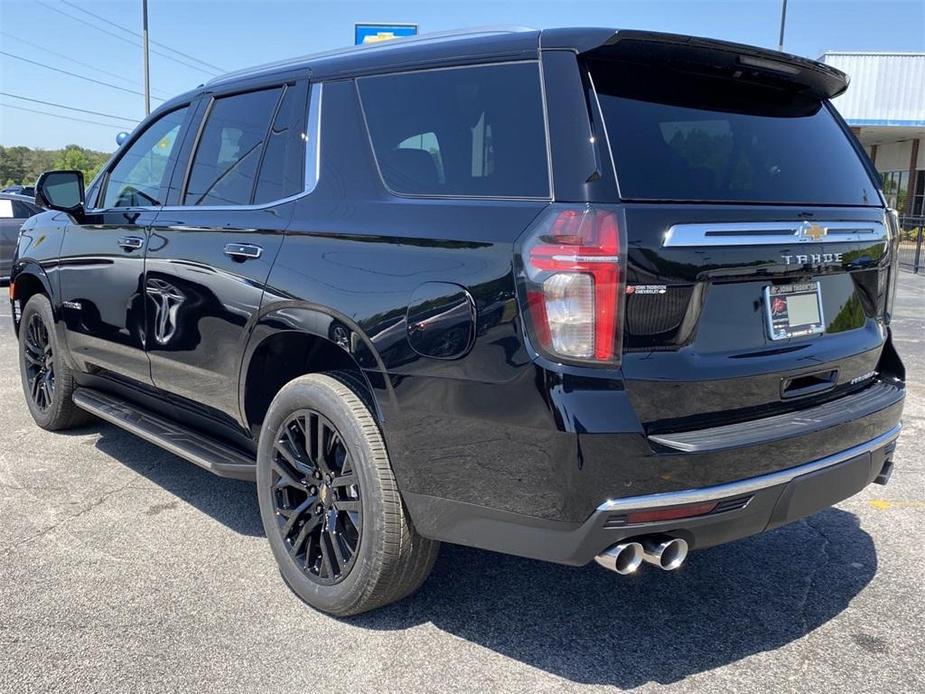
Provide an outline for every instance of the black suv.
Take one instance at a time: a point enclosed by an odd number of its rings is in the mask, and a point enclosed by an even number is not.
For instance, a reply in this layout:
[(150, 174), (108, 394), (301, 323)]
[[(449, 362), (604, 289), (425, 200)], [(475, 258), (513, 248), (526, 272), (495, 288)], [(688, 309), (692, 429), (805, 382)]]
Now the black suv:
[(255, 480), (265, 531), (286, 583), (309, 604), (340, 616), (400, 600), (426, 580), (441, 540), (577, 566), (595, 561), (625, 575), (646, 562), (671, 571), (682, 564), (688, 551), (742, 538), (806, 516), (889, 477), (904, 399), (904, 372), (888, 327), (896, 277), (896, 222), (884, 204), (875, 170), (828, 100), (847, 89), (846, 75), (820, 63), (758, 48), (684, 36), (602, 29), (508, 30), (423, 37), (294, 60), (227, 75), (166, 103), (141, 124), (86, 191), (77, 172), (44, 173), (36, 197), (49, 210), (21, 230), (11, 292), (27, 404), (40, 427), (62, 430), (99, 416), (222, 476)]

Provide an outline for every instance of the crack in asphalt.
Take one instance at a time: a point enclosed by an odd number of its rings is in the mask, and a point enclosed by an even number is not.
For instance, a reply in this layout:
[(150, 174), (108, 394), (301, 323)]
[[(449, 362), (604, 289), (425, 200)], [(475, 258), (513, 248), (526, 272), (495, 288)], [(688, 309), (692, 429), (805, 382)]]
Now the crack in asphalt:
[(803, 519), (802, 524), (809, 528), (822, 538), (822, 542), (820, 548), (822, 559), (814, 565), (812, 570), (807, 578), (806, 590), (798, 606), (799, 615), (802, 629), (805, 632), (808, 626), (808, 622), (805, 614), (809, 596), (812, 591), (817, 574), (830, 563), (830, 557), (828, 553), (829, 539), (827, 535), (813, 524), (809, 522), (809, 519)]
[(4, 489), (16, 491), (61, 491), (70, 489), (70, 487), (63, 485), (59, 486), (37, 485), (33, 486), (9, 484), (0, 482), (0, 489)]
[(0, 549), (0, 556), (7, 556), (19, 547), (45, 536), (69, 522), (81, 517), (92, 511), (102, 505), (107, 500), (114, 495), (119, 493), (132, 486), (135, 481), (134, 479), (115, 489), (109, 491), (105, 493), (93, 502), (82, 508), (76, 513), (68, 515), (55, 522), (49, 526), (37, 532)]
[[(807, 520), (803, 519), (799, 522), (813, 531), (823, 539), (820, 548), (821, 560), (815, 563), (806, 579), (806, 587), (802, 597), (796, 609), (799, 616), (800, 630), (806, 639), (810, 634), (809, 623), (806, 617), (809, 597), (813, 591), (814, 583), (819, 572), (829, 564), (831, 559), (828, 550), (830, 542), (826, 534)], [(809, 650), (801, 656), (801, 673), (805, 673), (813, 655)]]

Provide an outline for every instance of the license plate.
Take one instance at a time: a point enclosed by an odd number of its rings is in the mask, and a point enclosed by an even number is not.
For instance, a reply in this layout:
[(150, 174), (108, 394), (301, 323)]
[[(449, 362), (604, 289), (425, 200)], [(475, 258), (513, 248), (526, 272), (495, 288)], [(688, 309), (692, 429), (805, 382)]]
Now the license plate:
[(770, 286), (765, 288), (765, 306), (769, 336), (773, 341), (822, 333), (824, 329), (820, 286), (818, 282)]

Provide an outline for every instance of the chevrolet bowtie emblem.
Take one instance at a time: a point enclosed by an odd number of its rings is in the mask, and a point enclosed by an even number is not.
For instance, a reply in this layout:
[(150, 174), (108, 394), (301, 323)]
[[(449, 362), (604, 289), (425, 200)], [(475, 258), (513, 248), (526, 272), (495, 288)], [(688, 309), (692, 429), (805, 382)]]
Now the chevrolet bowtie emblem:
[(799, 233), (801, 240), (807, 240), (818, 241), (825, 237), (828, 232), (827, 228), (820, 226), (821, 225), (805, 222), (800, 226)]

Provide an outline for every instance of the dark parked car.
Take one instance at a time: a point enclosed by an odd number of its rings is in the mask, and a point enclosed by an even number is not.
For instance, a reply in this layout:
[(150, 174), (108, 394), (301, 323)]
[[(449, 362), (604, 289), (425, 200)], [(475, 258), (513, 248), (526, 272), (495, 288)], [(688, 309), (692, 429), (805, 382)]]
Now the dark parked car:
[(35, 186), (25, 186), (16, 184), (3, 189), (1, 193), (9, 193), (29, 197), (35, 196)]
[(85, 192), (79, 172), (48, 172), (40, 180), (36, 200), (52, 210), (29, 220), (20, 239), (11, 290), (26, 400), (37, 424), (51, 430), (77, 426), (95, 414), (222, 476), (255, 480), (263, 524), (286, 583), (310, 605), (342, 616), (401, 600), (425, 581), (442, 540), (571, 565), (596, 562), (623, 575), (646, 562), (672, 571), (689, 552), (761, 532), (816, 512), (890, 476), (904, 397), (904, 370), (891, 338), (890, 316), (896, 281), (896, 220), (886, 208), (871, 164), (828, 100), (846, 89), (846, 75), (809, 59), (719, 41), (637, 31), (558, 28), (425, 37), (320, 55), (233, 73), (165, 103), (136, 130)]
[(16, 246), (18, 233), (25, 220), (42, 211), (32, 200), (15, 194), (5, 193), (0, 193), (0, 281), (6, 281), (10, 276), (14, 250)]

